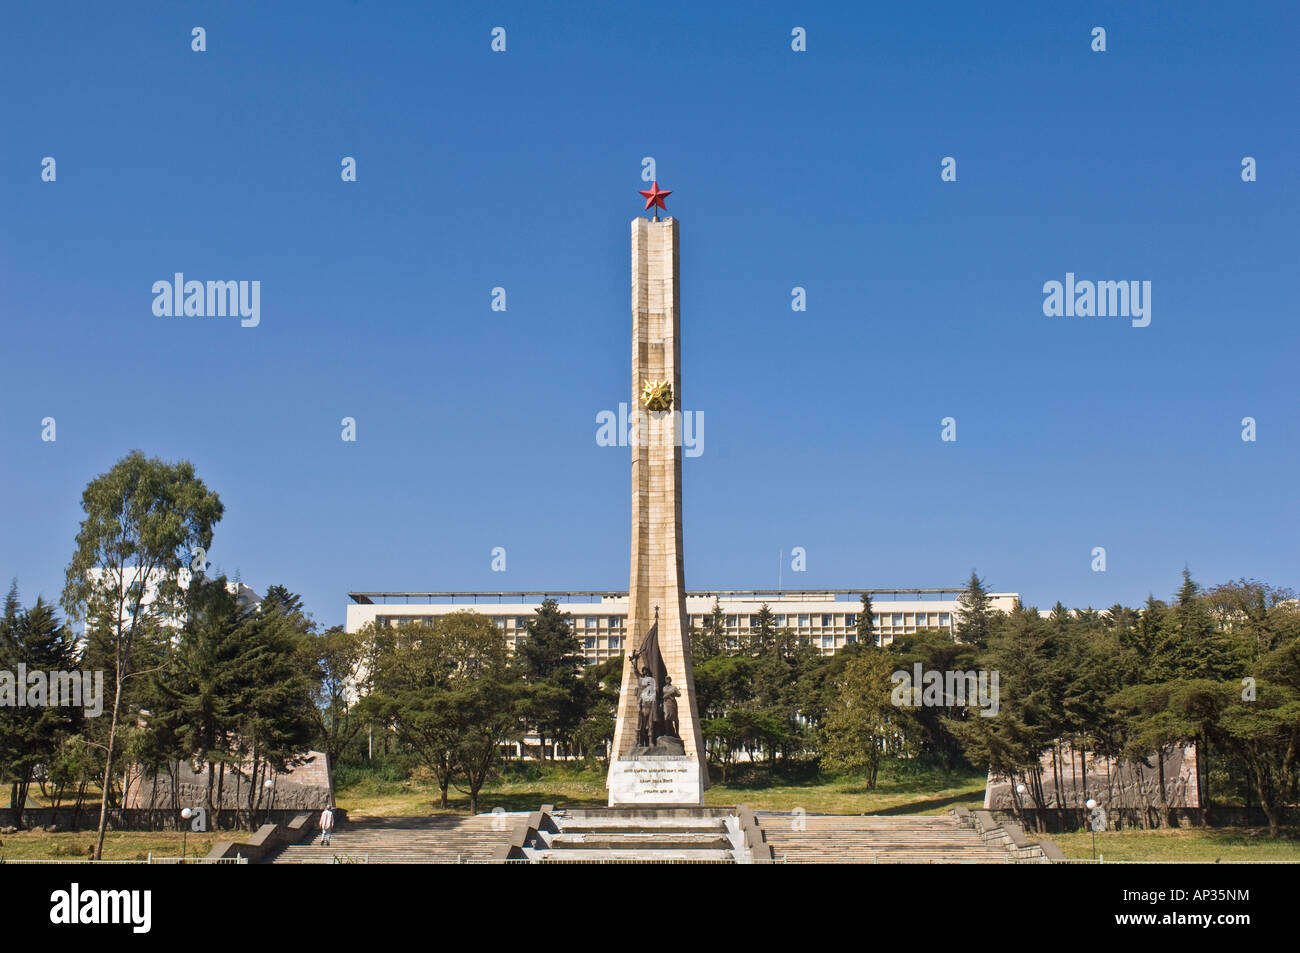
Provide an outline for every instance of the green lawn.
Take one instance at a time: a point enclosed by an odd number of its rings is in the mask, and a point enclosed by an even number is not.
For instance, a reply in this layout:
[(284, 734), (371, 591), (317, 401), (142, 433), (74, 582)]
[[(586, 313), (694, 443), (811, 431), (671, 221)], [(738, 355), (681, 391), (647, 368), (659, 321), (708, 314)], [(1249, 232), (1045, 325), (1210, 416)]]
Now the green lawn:
[[(746, 803), (758, 810), (791, 811), (800, 808), (809, 813), (858, 814), (941, 814), (960, 804), (976, 810), (981, 806), (984, 787), (983, 773), (882, 775), (873, 791), (859, 779), (815, 777), (795, 780), (771, 777), (762, 769), (735, 773), (729, 785), (716, 784), (705, 795), (707, 805), (728, 806)], [(1269, 839), (1266, 830), (1238, 828), (1182, 828), (1163, 831), (1125, 830), (1097, 834), (1097, 852), (1109, 861), (1170, 861), (1193, 862), (1284, 860), (1300, 862), (1300, 829), (1290, 829), (1278, 840)], [(605, 771), (576, 764), (515, 764), (507, 766), (502, 777), (481, 793), (479, 810), (529, 811), (547, 802), (560, 807), (601, 807), (606, 804)], [(391, 781), (376, 777), (364, 777), (336, 790), (338, 803), (354, 816), (421, 816), (441, 812), (436, 786), (418, 781)], [(94, 831), (51, 834), (35, 831), (0, 836), (0, 857), (12, 859), (87, 857), (95, 841)], [(181, 832), (108, 832), (105, 841), (105, 859), (142, 859), (147, 855), (180, 856)], [(1088, 832), (1049, 835), (1071, 859), (1093, 856)], [(205, 855), (216, 840), (238, 838), (239, 832), (189, 834), (187, 851), (192, 857)], [(452, 788), (449, 812), (463, 814), (468, 811), (468, 797)]]
[[(819, 778), (789, 781), (764, 777), (711, 787), (704, 797), (707, 805), (730, 806), (745, 803), (758, 810), (789, 811), (800, 808), (809, 813), (832, 813), (939, 814), (959, 804), (977, 808), (983, 803), (984, 774), (933, 774), (899, 778), (881, 776), (873, 792), (858, 778)], [(607, 800), (604, 771), (560, 764), (540, 768), (532, 764), (521, 770), (507, 770), (503, 778), (480, 793), (479, 811), (489, 811), (498, 806), (508, 811), (536, 810), (543, 802), (562, 807), (605, 807)], [(437, 787), (413, 781), (394, 782), (370, 777), (336, 790), (337, 802), (353, 816), (419, 816), (440, 812)], [(469, 799), (453, 788), (450, 792), (450, 813), (466, 813)]]
[[(1168, 830), (1126, 830), (1101, 832), (1096, 835), (1096, 851), (1107, 861), (1144, 861), (1215, 862), (1279, 860), (1300, 862), (1300, 830), (1286, 830), (1278, 840), (1270, 839), (1266, 829), (1238, 828), (1177, 828)], [(1085, 832), (1049, 835), (1070, 858), (1092, 858), (1091, 834)]]
[[(93, 830), (49, 834), (39, 830), (0, 835), (0, 859), (83, 859), (91, 856), (97, 835)], [(179, 857), (182, 851), (182, 833), (151, 831), (108, 831), (105, 836), (103, 856), (106, 860), (144, 859), (150, 853), (160, 856)], [(204, 856), (217, 839), (232, 839), (232, 832), (198, 834), (190, 833), (187, 840), (187, 856)]]
[(800, 808), (809, 813), (842, 814), (941, 814), (960, 804), (976, 810), (982, 806), (985, 782), (984, 774), (968, 776), (958, 774), (899, 779), (880, 777), (874, 790), (868, 789), (863, 780), (852, 778), (816, 779), (802, 782), (774, 783), (760, 781), (715, 786), (705, 793), (706, 803), (719, 806), (745, 803), (756, 810), (791, 811)]

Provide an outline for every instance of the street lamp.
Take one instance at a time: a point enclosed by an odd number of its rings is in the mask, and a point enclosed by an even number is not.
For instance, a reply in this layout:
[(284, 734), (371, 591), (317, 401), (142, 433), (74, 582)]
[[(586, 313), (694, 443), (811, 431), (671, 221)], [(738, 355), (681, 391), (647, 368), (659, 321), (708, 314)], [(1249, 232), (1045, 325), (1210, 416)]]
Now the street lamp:
[(1013, 801), (1018, 820), (1025, 826), (1026, 822), (1022, 800), (1027, 791), (1027, 786), (1022, 782), (1016, 784), (1015, 789), (1016, 796)]
[(181, 810), (181, 817), (185, 823), (183, 826), (183, 845), (181, 863), (184, 864), (186, 860), (187, 850), (187, 838), (190, 819), (195, 816), (195, 812), (191, 808), (187, 807)]
[(1096, 861), (1096, 848), (1095, 844), (1096, 824), (1096, 817), (1094, 813), (1099, 803), (1094, 798), (1089, 798), (1085, 803), (1086, 808), (1090, 811), (1089, 825), (1091, 833), (1092, 850), (1093, 860)]

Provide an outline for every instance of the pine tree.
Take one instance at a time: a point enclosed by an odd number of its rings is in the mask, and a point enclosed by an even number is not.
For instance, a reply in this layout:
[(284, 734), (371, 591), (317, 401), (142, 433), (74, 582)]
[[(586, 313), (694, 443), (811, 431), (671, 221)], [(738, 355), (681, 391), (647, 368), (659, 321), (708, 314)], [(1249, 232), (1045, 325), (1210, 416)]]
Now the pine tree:
[[(1051, 628), (1033, 607), (1018, 606), (991, 640), (987, 651), (981, 658), (982, 667), (1000, 674), (1000, 708), (997, 718), (974, 717), (950, 726), (962, 742), (967, 758), (972, 764), (989, 766), (995, 775), (1011, 779), (1024, 777), (1032, 806), (1046, 806), (1041, 759), (1060, 735), (1060, 727), (1053, 719), (1053, 693), (1056, 689)], [(1016, 793), (1018, 808), (1024, 805)]]
[(542, 760), (547, 756), (547, 739), (569, 742), (585, 714), (587, 705), (579, 675), (586, 662), (582, 647), (574, 632), (571, 614), (563, 613), (554, 599), (546, 599), (528, 622), (526, 640), (517, 646), (516, 655), (528, 688), (527, 711), (539, 734)]
[(719, 599), (716, 595), (710, 615), (704, 619), (702, 626), (698, 629), (691, 627), (691, 648), (693, 668), (697, 669), (707, 661), (726, 652), (725, 617)]
[(728, 643), (726, 620), (726, 615), (720, 604), (720, 598), (715, 595), (715, 600), (709, 618), (705, 624), (705, 629), (707, 645), (712, 651), (707, 654), (706, 658), (727, 654), (730, 654), (731, 647)]
[(984, 584), (973, 569), (968, 585), (959, 599), (957, 612), (958, 622), (956, 633), (959, 641), (971, 644), (981, 649), (987, 647), (992, 633), (994, 612)]
[(857, 643), (865, 647), (874, 647), (876, 643), (874, 616), (872, 601), (869, 593), (863, 592), (861, 596), (861, 609), (857, 621)]
[(204, 800), (206, 809), (215, 826), (219, 823), (224, 781), (224, 767), (232, 762), (245, 685), (252, 680), (252, 660), (243, 650), (249, 612), (240, 608), (236, 595), (227, 590), (224, 576), (209, 580), (194, 578), (186, 594), (186, 619), (164, 669), (155, 681), (159, 696), (149, 721), (152, 730), (172, 737), (181, 757), (205, 768), (206, 780)]
[(777, 648), (778, 640), (775, 617), (767, 603), (763, 603), (758, 612), (750, 618), (749, 633), (745, 645), (745, 653), (753, 657), (761, 657)]
[(240, 679), (235, 741), (232, 751), (240, 765), (250, 764), (250, 781), (246, 796), (250, 823), (263, 791), (257, 780), (267, 766), (281, 773), (301, 760), (313, 737), (318, 712), (313, 699), (322, 677), (321, 670), (307, 654), (312, 628), (301, 611), (301, 598), (280, 587), (271, 587), (279, 593), (269, 604), (264, 600), (258, 610), (244, 615), (240, 629)]
[[(0, 706), (0, 777), (9, 780), (11, 787), (10, 803), (14, 808), (20, 824), (30, 785), (57, 758), (63, 740), (80, 726), (86, 698), (82, 697), (83, 709), (58, 703), (47, 694), (44, 704), (18, 707)], [(65, 674), (80, 680), (77, 641), (59, 620), (53, 607), (40, 599), (28, 610), (19, 610), (16, 583), (6, 600), (4, 617), (0, 624), (0, 669), (13, 673), (21, 663), (29, 673), (42, 673), (47, 693), (63, 690), (56, 674)], [(14, 684), (16, 692), (27, 692), (28, 685)]]

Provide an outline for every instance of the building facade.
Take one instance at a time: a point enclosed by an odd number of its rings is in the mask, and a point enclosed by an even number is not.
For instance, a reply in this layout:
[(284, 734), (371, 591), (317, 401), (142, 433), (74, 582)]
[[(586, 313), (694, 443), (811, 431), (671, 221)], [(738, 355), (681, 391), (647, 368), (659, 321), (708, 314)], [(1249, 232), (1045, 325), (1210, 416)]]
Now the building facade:
[[(161, 570), (153, 570), (143, 581), (141, 604), (141, 618), (153, 618), (159, 625), (179, 632), (185, 622), (184, 611), (163, 612), (155, 609), (158, 587), (164, 576)], [(97, 567), (88, 570), (87, 575), (97, 587), (106, 584), (113, 590), (120, 586), (131, 592), (142, 580), (139, 571), (129, 565), (118, 576), (115, 571)], [(225, 585), (227, 591), (237, 596), (241, 609), (255, 611), (261, 606), (262, 598), (255, 590), (238, 580), (227, 579)], [(177, 572), (176, 581), (181, 590), (188, 590), (194, 575), (189, 569), (182, 568)], [(129, 600), (122, 610), (120, 618), (123, 624), (130, 624), (130, 608)], [(89, 627), (92, 620), (83, 620), (82, 635)]]
[[(372, 622), (393, 625), (408, 621), (424, 621), (455, 612), (471, 611), (487, 615), (504, 631), (511, 650), (526, 636), (526, 624), (545, 598), (554, 598), (571, 618), (589, 664), (627, 655), (632, 647), (627, 644), (628, 594), (620, 591), (538, 592), (440, 592), (436, 593), (350, 592), (352, 603), (347, 606), (346, 631), (355, 632)], [(699, 631), (711, 615), (716, 596), (725, 617), (728, 635), (740, 638), (748, 633), (762, 605), (767, 604), (774, 615), (776, 625), (808, 638), (825, 655), (831, 655), (856, 639), (861, 590), (729, 590), (720, 591), (688, 591), (686, 601), (690, 629)], [(866, 590), (872, 599), (876, 634), (886, 646), (896, 637), (923, 629), (955, 629), (962, 589)], [(1018, 599), (1017, 593), (991, 593), (992, 608), (1009, 613)]]

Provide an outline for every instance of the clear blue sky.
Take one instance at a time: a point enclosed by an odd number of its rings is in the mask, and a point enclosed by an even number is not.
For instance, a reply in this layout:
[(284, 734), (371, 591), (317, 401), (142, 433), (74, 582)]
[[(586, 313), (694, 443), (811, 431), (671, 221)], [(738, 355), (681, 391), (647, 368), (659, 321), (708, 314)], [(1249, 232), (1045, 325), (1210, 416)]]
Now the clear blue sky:
[[(0, 35), (0, 314), (0, 579), (19, 578), (25, 599), (59, 596), (87, 482), (133, 448), (171, 460), (187, 458), (227, 505), (210, 558), (258, 589), (278, 582), (300, 592), (321, 623), (342, 622), (348, 590), (623, 588), (628, 584), (628, 451), (596, 446), (596, 414), (629, 399), (628, 221), (640, 211), (641, 157), (651, 156), (681, 227), (683, 402), (705, 415), (704, 455), (684, 463), (687, 586), (774, 587), (783, 550), (786, 587), (957, 586), (975, 566), (996, 591), (1019, 591), (1027, 603), (1105, 606), (1171, 594), (1185, 563), (1203, 584), (1249, 575), (1277, 585), (1300, 585), (1297, 369), (1297, 9), (1293, 3), (1091, 3), (1066, 14), (1043, 4), (764, 5), (507, 3), (468, 5), (317, 2), (300, 8), (264, 3), (7, 5)], [(155, 318), (151, 285), (179, 271), (192, 279), (260, 280), (261, 326), (241, 329), (237, 318)], [(1070, 271), (1082, 279), (1152, 281), (1152, 322), (1044, 316), (1042, 284)], [(940, 182), (941, 157), (957, 158), (958, 182)], [(340, 181), (341, 157), (357, 158), (358, 182)], [(807, 549), (807, 573), (790, 572), (791, 547)], [(207, 53), (190, 51), (191, 27), (207, 29)], [(807, 288), (808, 311), (791, 312), (791, 287)], [(489, 50), (492, 27), (507, 28), (507, 52)], [(1242, 183), (1240, 162), (1256, 156), (1259, 181)], [(806, 27), (808, 52), (791, 52), (792, 27)], [(492, 547), (507, 548), (507, 572), (490, 571)], [(1258, 442), (1241, 441), (1242, 417), (1257, 418)], [(940, 442), (943, 417), (957, 418), (957, 442)], [(1107, 572), (1091, 572), (1092, 547), (1107, 548)], [(1092, 27), (1107, 28), (1107, 52), (1090, 50)], [(42, 157), (57, 159), (57, 182), (40, 181)], [(507, 312), (490, 310), (492, 287), (507, 288)], [(357, 419), (357, 442), (340, 440), (342, 417)], [(40, 440), (45, 416), (57, 419), (57, 442)]]

